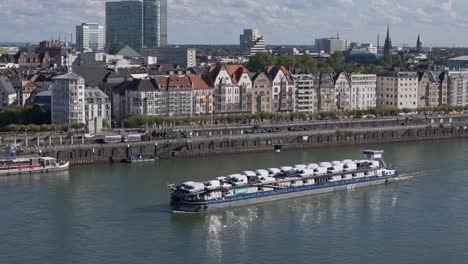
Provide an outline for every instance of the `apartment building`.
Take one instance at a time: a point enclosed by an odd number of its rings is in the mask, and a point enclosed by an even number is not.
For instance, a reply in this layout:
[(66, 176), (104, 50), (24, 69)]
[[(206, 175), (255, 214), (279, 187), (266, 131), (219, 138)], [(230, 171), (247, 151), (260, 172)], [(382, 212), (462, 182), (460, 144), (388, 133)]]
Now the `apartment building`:
[(318, 88), (316, 85), (316, 80), (321, 77), (316, 75), (310, 74), (300, 74), (298, 75), (293, 75), (295, 86), (296, 93), (295, 102), (295, 112), (302, 113), (316, 113), (318, 110), (318, 96), (319, 98)]
[(51, 92), (51, 118), (53, 124), (65, 124), (80, 123), (85, 124), (85, 80), (81, 77), (74, 73), (70, 72), (65, 74), (54, 77)]
[(405, 109), (403, 108), (414, 109), (418, 108), (418, 88), (419, 80), (417, 72), (384, 72), (377, 75), (377, 107)]
[(374, 74), (350, 74), (349, 77), (351, 88), (351, 110), (364, 110), (376, 107), (376, 96), (377, 76)]
[(456, 106), (463, 106), (468, 105), (468, 70), (460, 70), (458, 71), (451, 71), (447, 72), (448, 82), (448, 91), (447, 100), (449, 105)]
[(209, 81), (205, 76), (195, 75), (189, 75), (190, 81), (191, 81), (192, 91), (193, 111), (193, 115), (206, 115), (213, 114), (214, 108), (214, 89), (210, 86)]
[(338, 74), (334, 77), (335, 83), (335, 94), (336, 98), (337, 110), (342, 111), (346, 111), (351, 110), (351, 85), (349, 77), (350, 76), (346, 73), (343, 72)]
[(266, 73), (272, 81), (273, 103), (272, 112), (277, 113), (287, 113), (294, 112), (294, 104), (295, 90), (294, 81), (289, 71), (284, 66), (280, 66), (270, 66), (266, 68)]
[(435, 107), (441, 105), (446, 105), (448, 102), (448, 81), (444, 73), (440, 73), (432, 71), (426, 71), (419, 74), (418, 99), (418, 107)]
[(318, 112), (331, 112), (336, 111), (336, 106), (337, 106), (336, 102), (335, 85), (335, 80), (333, 75), (329, 73), (323, 73), (315, 80), (315, 84), (318, 88)]
[(251, 113), (252, 105), (252, 82), (247, 68), (241, 65), (212, 65), (208, 72), (208, 76), (210, 83), (214, 89), (215, 102), (214, 103), (214, 113), (220, 114)]

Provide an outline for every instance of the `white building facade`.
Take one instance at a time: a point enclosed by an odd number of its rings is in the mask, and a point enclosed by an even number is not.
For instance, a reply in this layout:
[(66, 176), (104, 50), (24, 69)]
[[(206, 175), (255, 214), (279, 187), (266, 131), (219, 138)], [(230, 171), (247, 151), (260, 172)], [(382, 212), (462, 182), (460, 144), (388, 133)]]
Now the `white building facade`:
[(111, 104), (107, 95), (102, 91), (98, 88), (86, 88), (85, 91), (85, 117), (88, 129), (90, 133), (100, 133), (103, 129), (111, 127)]
[(71, 72), (66, 74), (60, 75), (53, 78), (54, 82), (52, 85), (51, 102), (51, 118), (53, 124), (67, 124), (80, 123), (85, 124), (85, 97), (84, 93), (85, 85), (85, 80), (81, 77)]
[(448, 71), (448, 104), (454, 106), (464, 106), (468, 105), (468, 70), (461, 70), (457, 71)]
[(412, 109), (418, 109), (418, 74), (415, 72), (385, 72), (377, 75), (377, 106), (385, 108)]
[(376, 103), (377, 75), (373, 74), (350, 74), (349, 78), (351, 86), (351, 110), (364, 110), (374, 108), (377, 106)]
[(312, 74), (300, 74), (298, 75), (293, 75), (294, 81), (296, 87), (295, 112), (302, 113), (316, 113), (318, 110), (318, 101), (317, 88), (315, 85), (317, 76)]
[(99, 51), (104, 50), (105, 46), (104, 27), (96, 23), (83, 23), (80, 25), (76, 26), (76, 43), (79, 50), (92, 51)]

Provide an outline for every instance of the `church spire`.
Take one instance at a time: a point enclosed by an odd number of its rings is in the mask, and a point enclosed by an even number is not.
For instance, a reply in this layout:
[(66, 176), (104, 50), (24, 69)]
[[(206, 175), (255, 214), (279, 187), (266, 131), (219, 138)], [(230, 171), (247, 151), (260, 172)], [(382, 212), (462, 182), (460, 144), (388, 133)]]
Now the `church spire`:
[(390, 36), (390, 30), (388, 25), (387, 30), (387, 35), (385, 40), (384, 49), (384, 55), (391, 55), (392, 53), (392, 44)]
[(420, 34), (418, 34), (418, 36), (416, 48), (417, 52), (420, 53), (422, 52), (422, 40), (421, 42)]
[(393, 65), (392, 64), (392, 53), (393, 47), (392, 49), (392, 44), (390, 36), (390, 30), (388, 25), (387, 30), (387, 34), (383, 50), (384, 59), (389, 66)]

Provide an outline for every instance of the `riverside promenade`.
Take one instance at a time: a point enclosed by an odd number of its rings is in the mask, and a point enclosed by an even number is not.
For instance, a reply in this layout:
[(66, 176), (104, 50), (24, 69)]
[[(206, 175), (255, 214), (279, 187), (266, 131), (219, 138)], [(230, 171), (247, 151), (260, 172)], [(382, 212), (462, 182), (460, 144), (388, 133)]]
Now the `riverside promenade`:
[[(16, 143), (16, 149), (28, 154), (36, 154), (53, 157), (62, 160), (70, 161), (72, 165), (76, 165), (121, 162), (132, 156), (152, 156), (162, 159), (168, 159), (214, 155), (249, 152), (283, 150), (332, 146), (400, 142), (468, 137), (468, 116), (464, 115), (457, 116), (403, 117), (382, 119), (317, 121), (271, 124), (272, 123), (254, 124), (206, 126), (192, 126), (178, 127), (145, 131), (145, 141), (140, 142), (107, 144), (97, 143), (99, 138), (88, 139), (81, 135), (16, 135), (2, 138), (1, 146), (5, 149)], [(125, 131), (125, 133), (134, 133), (139, 131)], [(18, 142), (24, 144), (18, 147)]]

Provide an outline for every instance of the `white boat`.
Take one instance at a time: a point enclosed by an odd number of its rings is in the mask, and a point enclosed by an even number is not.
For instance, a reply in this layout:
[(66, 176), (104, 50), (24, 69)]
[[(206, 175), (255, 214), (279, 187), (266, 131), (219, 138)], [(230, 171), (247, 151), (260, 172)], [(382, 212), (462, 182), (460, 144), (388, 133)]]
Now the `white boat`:
[(44, 173), (68, 170), (70, 163), (62, 161), (58, 161), (54, 158), (48, 157), (34, 157), (22, 156), (24, 157), (4, 158), (0, 159), (0, 176), (12, 175), (27, 174), (40, 173)]

